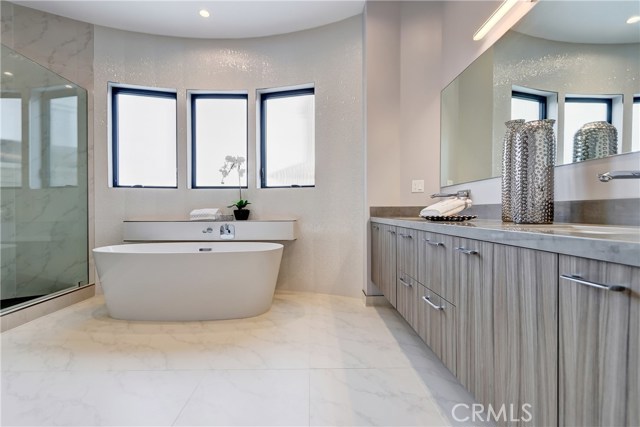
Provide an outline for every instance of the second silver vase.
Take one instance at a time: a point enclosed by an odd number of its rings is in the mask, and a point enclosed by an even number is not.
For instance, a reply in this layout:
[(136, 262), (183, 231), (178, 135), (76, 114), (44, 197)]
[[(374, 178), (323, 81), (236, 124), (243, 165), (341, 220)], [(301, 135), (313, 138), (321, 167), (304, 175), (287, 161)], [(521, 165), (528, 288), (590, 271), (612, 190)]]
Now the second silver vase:
[(544, 224), (553, 222), (554, 212), (554, 172), (556, 149), (556, 140), (553, 127), (555, 120), (551, 119), (545, 119), (526, 123), (519, 128), (517, 132), (511, 159), (512, 174), (511, 189), (511, 210), (513, 222), (521, 224)]

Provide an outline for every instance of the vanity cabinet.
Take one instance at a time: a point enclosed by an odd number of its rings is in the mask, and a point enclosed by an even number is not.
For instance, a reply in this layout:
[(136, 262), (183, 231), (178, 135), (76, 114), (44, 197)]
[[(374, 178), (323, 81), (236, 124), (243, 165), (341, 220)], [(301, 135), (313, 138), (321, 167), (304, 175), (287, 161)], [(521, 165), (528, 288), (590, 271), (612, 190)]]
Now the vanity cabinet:
[(640, 397), (638, 393), (640, 372), (638, 367), (640, 326), (640, 268), (575, 257), (560, 255), (559, 262), (560, 281), (559, 286), (559, 425), (640, 426), (639, 408)]
[(396, 227), (384, 224), (372, 223), (371, 236), (371, 240), (372, 244), (371, 251), (372, 281), (379, 289), (391, 304), (396, 308)]
[[(558, 254), (498, 244), (493, 245), (493, 296), (491, 300), (493, 316), (493, 392), (492, 403), (496, 408), (503, 404), (512, 407), (515, 419), (528, 419), (529, 415), (523, 412), (523, 405), (531, 405), (525, 407), (531, 418), (527, 424), (537, 426), (557, 426), (557, 396), (558, 288)], [(515, 421), (509, 425), (519, 425)]]
[[(437, 227), (438, 232), (426, 231), (436, 226), (430, 225), (419, 230), (396, 226), (397, 234), (387, 244), (382, 244), (386, 224), (378, 223), (379, 227), (378, 249), (372, 248), (372, 256), (389, 257), (378, 261), (380, 270), (372, 273), (381, 283), (384, 269), (393, 270), (398, 310), (424, 341), (487, 410), (491, 409), (497, 418), (492, 420), (498, 425), (555, 426), (640, 426), (640, 267), (614, 263), (608, 254), (639, 249), (619, 242), (590, 242), (589, 249), (605, 260), (596, 260), (556, 253), (563, 252), (584, 256), (584, 248), (573, 249), (580, 241), (558, 241), (558, 237), (536, 236), (535, 246), (529, 248), (502, 244), (500, 233), (467, 233), (466, 229), (447, 226)], [(505, 241), (531, 243), (531, 234), (517, 239), (503, 235)], [(455, 233), (487, 236), (487, 241), (459, 237)], [(551, 241), (540, 245), (538, 238)]]
[(487, 405), (493, 402), (494, 388), (493, 380), (494, 374), (493, 293), (492, 263), (494, 245), (490, 243), (455, 237), (453, 241), (451, 270), (449, 276), (453, 286), (458, 289), (457, 320), (456, 334), (457, 350), (456, 375), (460, 381), (476, 398), (479, 402)]

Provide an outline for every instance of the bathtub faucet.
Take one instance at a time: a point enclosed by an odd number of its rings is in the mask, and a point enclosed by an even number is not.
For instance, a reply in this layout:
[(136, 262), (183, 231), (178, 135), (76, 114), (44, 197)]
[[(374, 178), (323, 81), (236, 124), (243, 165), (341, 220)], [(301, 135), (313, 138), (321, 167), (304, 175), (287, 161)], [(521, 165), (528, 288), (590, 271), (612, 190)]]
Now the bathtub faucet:
[(231, 240), (235, 238), (235, 227), (229, 224), (225, 224), (220, 226), (220, 239), (225, 240)]

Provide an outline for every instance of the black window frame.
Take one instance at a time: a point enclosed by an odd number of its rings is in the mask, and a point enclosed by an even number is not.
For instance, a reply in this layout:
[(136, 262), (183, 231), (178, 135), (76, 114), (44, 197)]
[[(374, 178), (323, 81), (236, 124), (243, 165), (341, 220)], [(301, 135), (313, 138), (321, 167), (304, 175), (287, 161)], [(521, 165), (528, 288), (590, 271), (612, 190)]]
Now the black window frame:
[[(141, 88), (126, 86), (110, 85), (111, 95), (111, 126), (112, 170), (112, 184), (113, 188), (155, 188), (178, 189), (178, 134), (177, 117), (178, 113), (177, 96), (177, 92), (158, 89)], [(117, 95), (126, 94), (132, 95), (173, 99), (176, 105), (176, 133), (175, 137), (176, 163), (175, 167), (176, 179), (176, 186), (154, 186), (132, 185), (120, 185), (118, 182), (119, 171), (118, 158), (118, 108)]]
[(613, 98), (606, 98), (584, 97), (579, 97), (567, 96), (564, 101), (566, 111), (566, 104), (571, 103), (580, 103), (601, 104), (605, 104), (607, 108), (606, 121), (612, 125), (613, 111)]
[(539, 107), (538, 112), (538, 120), (543, 120), (548, 118), (548, 100), (547, 96), (530, 93), (525, 92), (521, 91), (512, 90), (512, 94), (511, 98), (522, 99), (522, 100), (533, 101), (537, 102)]
[[(270, 99), (279, 98), (288, 98), (298, 96), (314, 95), (314, 105), (315, 103), (315, 87), (311, 87), (307, 88), (265, 92), (260, 94), (260, 166), (260, 185), (262, 189), (279, 188), (315, 188), (315, 176), (314, 179), (314, 185), (300, 185), (278, 186), (267, 186), (266, 183), (267, 158), (266, 153), (266, 119), (267, 112), (265, 106), (265, 102)], [(314, 133), (315, 131), (315, 116), (314, 118)]]
[(249, 151), (249, 141), (248, 128), (249, 124), (248, 115), (248, 107), (249, 105), (248, 94), (217, 93), (213, 92), (209, 93), (190, 93), (190, 106), (191, 146), (191, 154), (190, 158), (191, 164), (191, 189), (227, 189), (238, 188), (238, 186), (231, 187), (229, 186), (196, 186), (196, 128), (196, 103), (197, 99), (244, 99), (246, 102), (245, 115), (246, 113), (246, 139), (245, 143), (247, 180), (247, 184), (239, 188), (248, 189)]

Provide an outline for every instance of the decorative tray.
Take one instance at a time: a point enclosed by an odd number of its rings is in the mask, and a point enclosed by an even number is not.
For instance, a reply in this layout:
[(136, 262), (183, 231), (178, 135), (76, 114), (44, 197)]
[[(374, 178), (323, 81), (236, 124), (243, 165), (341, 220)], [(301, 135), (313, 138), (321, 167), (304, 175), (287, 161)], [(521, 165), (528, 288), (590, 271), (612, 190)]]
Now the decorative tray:
[(449, 216), (424, 216), (423, 218), (429, 221), (455, 222), (461, 222), (471, 220), (477, 218), (477, 215), (451, 215)]

